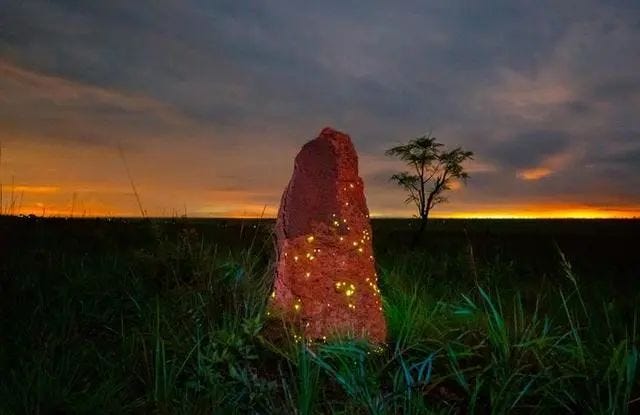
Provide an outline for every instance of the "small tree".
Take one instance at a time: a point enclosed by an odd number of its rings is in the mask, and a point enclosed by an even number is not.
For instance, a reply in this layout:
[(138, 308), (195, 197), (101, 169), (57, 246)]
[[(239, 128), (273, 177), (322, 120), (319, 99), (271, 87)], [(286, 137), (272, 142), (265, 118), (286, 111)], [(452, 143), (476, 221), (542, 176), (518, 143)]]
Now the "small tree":
[(414, 245), (418, 240), (424, 231), (430, 212), (435, 205), (448, 201), (442, 194), (447, 190), (451, 189), (452, 182), (459, 181), (465, 183), (469, 176), (462, 164), (468, 159), (472, 159), (474, 154), (470, 151), (465, 151), (460, 147), (445, 152), (443, 144), (437, 142), (435, 137), (428, 135), (411, 140), (407, 144), (394, 147), (386, 151), (386, 155), (396, 157), (404, 161), (412, 170), (394, 174), (390, 179), (406, 190), (409, 194), (404, 203), (414, 203), (418, 210), (418, 216), (421, 221), (414, 239)]

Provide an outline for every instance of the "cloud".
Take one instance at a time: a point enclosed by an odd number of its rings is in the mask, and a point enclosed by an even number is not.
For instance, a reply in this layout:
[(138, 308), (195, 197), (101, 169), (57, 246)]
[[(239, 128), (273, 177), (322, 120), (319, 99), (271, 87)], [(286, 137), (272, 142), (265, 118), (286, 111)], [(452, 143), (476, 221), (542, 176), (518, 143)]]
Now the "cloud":
[(28, 137), (56, 141), (71, 141), (88, 145), (113, 145), (119, 140), (128, 140), (144, 138), (151, 141), (155, 134), (187, 131), (194, 126), (190, 120), (168, 105), (141, 95), (116, 91), (22, 68), (8, 61), (0, 59), (0, 88), (4, 93), (0, 98), (0, 127), (9, 140)]
[(517, 168), (528, 168), (535, 167), (542, 163), (545, 159), (563, 152), (568, 148), (571, 142), (571, 137), (566, 133), (562, 131), (544, 130), (535, 130), (521, 133), (494, 145), (489, 152), (494, 160), (502, 166)]
[(526, 180), (539, 180), (548, 176), (552, 174), (553, 172), (551, 169), (543, 167), (539, 167), (537, 168), (533, 168), (521, 170), (516, 173), (517, 177)]
[(630, 101), (640, 99), (640, 79), (632, 78), (614, 78), (594, 84), (591, 91), (591, 96), (597, 101), (612, 102), (616, 104), (625, 103), (630, 103)]
[(60, 186), (43, 186), (21, 185), (16, 185), (14, 186), (9, 186), (7, 190), (10, 192), (14, 192), (19, 194), (24, 193), (43, 194), (47, 194), (56, 193), (60, 191)]

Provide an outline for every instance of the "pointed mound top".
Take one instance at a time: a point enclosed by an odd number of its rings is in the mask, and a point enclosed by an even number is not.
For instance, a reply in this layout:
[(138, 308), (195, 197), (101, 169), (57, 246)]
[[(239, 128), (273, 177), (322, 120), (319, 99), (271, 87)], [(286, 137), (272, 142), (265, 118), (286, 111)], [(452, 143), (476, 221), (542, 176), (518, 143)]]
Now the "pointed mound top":
[(358, 159), (356, 151), (349, 135), (330, 127), (325, 127), (321, 131), (317, 138), (308, 142), (303, 148), (298, 157), (310, 151), (317, 164), (320, 152), (320, 148), (328, 148), (330, 152), (330, 160), (323, 163), (323, 169), (332, 171), (336, 179), (341, 181), (358, 180)]
[(343, 140), (345, 139), (349, 141), (351, 141), (349, 135), (346, 134), (331, 127), (324, 127), (317, 138), (336, 139)]
[[(323, 128), (319, 135), (305, 144), (295, 158), (293, 175), (285, 192), (280, 207), (279, 216), (285, 217), (282, 228), (288, 238), (310, 233), (314, 221), (329, 221), (333, 214), (337, 215), (345, 208), (347, 199), (343, 200), (342, 189), (351, 185), (359, 189), (363, 186), (358, 173), (358, 160), (356, 152), (349, 136), (330, 127)], [(362, 195), (362, 200), (358, 203), (363, 213), (366, 209), (366, 203)], [(351, 207), (356, 206), (356, 199), (348, 200)]]
[(341, 135), (345, 135), (345, 134), (329, 126), (327, 126), (322, 129), (320, 133), (320, 136), (330, 135), (341, 134)]

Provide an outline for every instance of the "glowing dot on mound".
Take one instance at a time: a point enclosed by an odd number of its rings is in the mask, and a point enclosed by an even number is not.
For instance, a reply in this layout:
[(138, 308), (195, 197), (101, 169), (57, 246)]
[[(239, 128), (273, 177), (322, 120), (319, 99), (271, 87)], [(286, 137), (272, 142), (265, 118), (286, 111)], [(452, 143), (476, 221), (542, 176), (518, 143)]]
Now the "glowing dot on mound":
[(294, 304), (294, 309), (297, 311), (299, 311), (301, 307), (300, 304)]
[(306, 272), (305, 276), (308, 278), (310, 277), (311, 273), (310, 272)]
[(312, 242), (314, 241), (314, 236), (312, 235), (308, 237), (307, 238), (307, 242), (311, 243)]
[(357, 240), (356, 242), (355, 240), (353, 243), (354, 246), (357, 246), (358, 244)]
[(345, 206), (349, 206), (349, 202), (345, 202)]
[(350, 188), (354, 188), (354, 184), (350, 184)]
[(333, 222), (334, 226), (339, 226), (339, 222), (337, 221), (335, 221)]
[(294, 261), (298, 261), (299, 257), (298, 256), (294, 256)]
[(344, 240), (344, 237), (340, 236), (339, 240), (342, 241)]
[(352, 290), (346, 290), (345, 295), (349, 297), (353, 295), (354, 291)]

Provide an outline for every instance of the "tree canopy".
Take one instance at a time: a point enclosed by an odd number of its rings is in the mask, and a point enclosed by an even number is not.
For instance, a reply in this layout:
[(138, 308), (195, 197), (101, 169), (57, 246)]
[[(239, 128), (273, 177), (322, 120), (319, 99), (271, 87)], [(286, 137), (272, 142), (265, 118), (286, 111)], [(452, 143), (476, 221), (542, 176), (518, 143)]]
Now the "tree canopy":
[(450, 190), (454, 182), (459, 181), (465, 183), (469, 175), (465, 170), (463, 164), (466, 160), (473, 159), (473, 152), (464, 150), (460, 146), (447, 152), (443, 144), (438, 142), (435, 137), (430, 134), (410, 140), (407, 144), (393, 147), (386, 151), (386, 155), (396, 157), (405, 162), (409, 170), (395, 174), (390, 178), (409, 193), (405, 203), (414, 203), (418, 211), (418, 217), (426, 221), (433, 207), (448, 200), (444, 195), (445, 191)]

